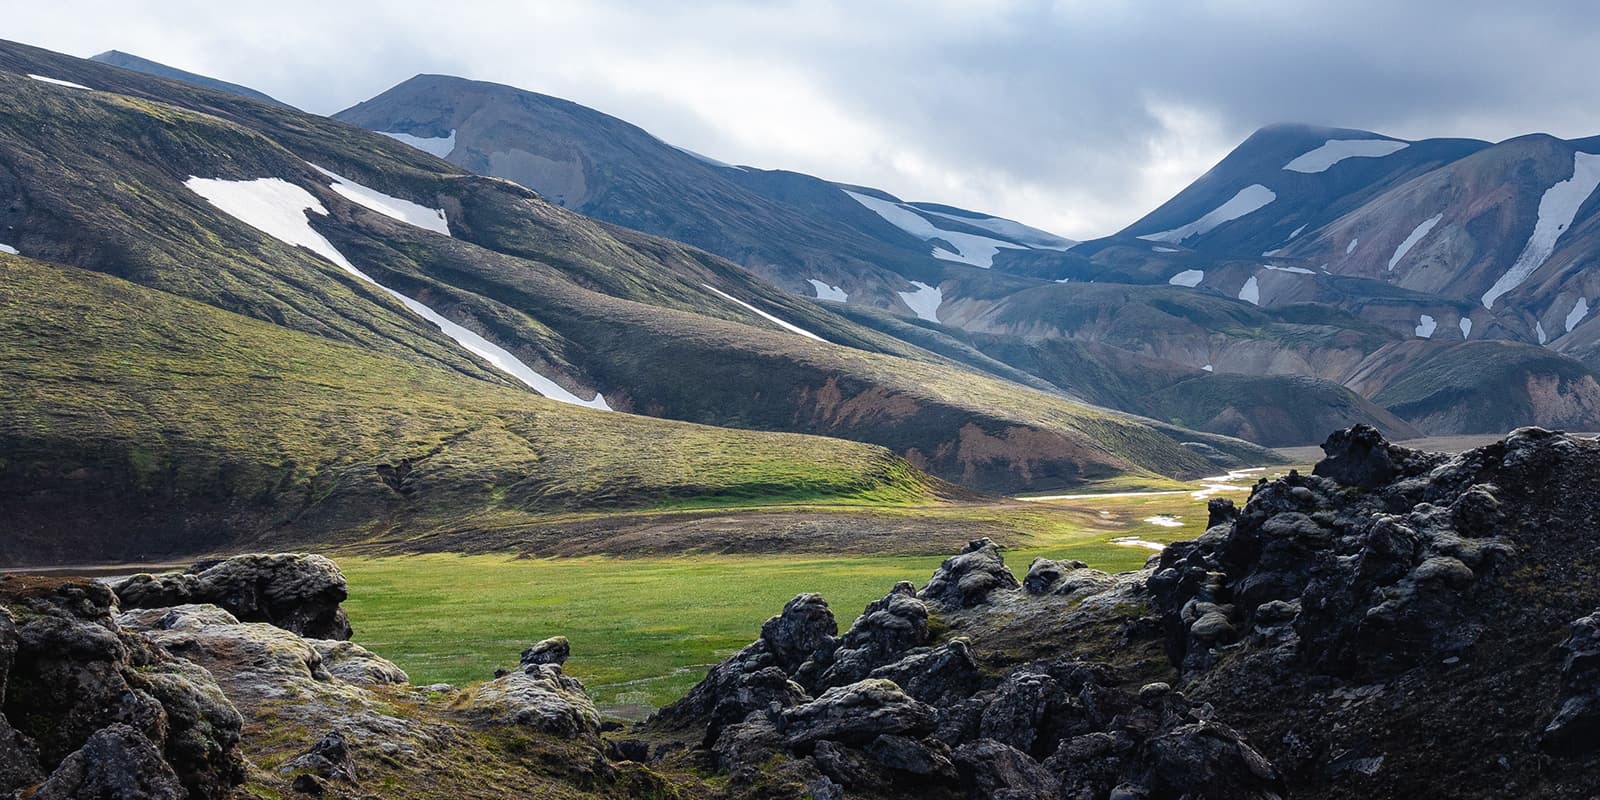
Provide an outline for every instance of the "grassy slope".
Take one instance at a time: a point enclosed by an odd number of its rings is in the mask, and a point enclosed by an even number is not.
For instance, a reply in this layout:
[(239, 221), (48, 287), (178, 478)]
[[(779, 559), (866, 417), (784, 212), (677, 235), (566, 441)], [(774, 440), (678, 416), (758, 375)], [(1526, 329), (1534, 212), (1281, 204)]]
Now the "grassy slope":
[[(516, 390), (268, 325), (97, 274), (0, 254), (0, 382), (11, 388), (0, 399), (0, 515), (13, 525), (7, 559), (126, 557), (173, 548), (193, 552), (196, 540), (216, 547), (255, 535), (290, 541), (314, 531), (348, 541), (390, 530), (469, 525), (474, 514), (527, 515), (572, 508), (651, 506), (681, 498), (732, 503), (864, 501), (889, 504), (928, 500), (933, 492), (917, 473), (883, 449), (839, 440), (713, 428), (571, 408)], [(115, 521), (123, 535), (84, 551), (101, 521)], [(384, 478), (379, 465), (400, 471)]]
[(1389, 355), (1404, 359), (1404, 370), (1380, 363), (1372, 366), (1372, 375), (1387, 378), (1372, 399), (1429, 433), (1491, 433), (1529, 424), (1577, 430), (1592, 430), (1600, 420), (1600, 383), (1583, 363), (1542, 347), (1510, 342), (1488, 340), (1445, 344), (1417, 343)]
[[(283, 246), (210, 209), (177, 185), (186, 174), (286, 177), (315, 191), (334, 214), (317, 226), (362, 266), (498, 340), (535, 366), (551, 365), (575, 384), (631, 396), (633, 409), (708, 424), (826, 433), (884, 444), (949, 478), (997, 489), (1052, 488), (1128, 470), (1196, 475), (1212, 468), (1176, 441), (1204, 437), (1180, 430), (1153, 431), (1141, 422), (998, 381), (977, 379), (945, 359), (835, 316), (816, 304), (768, 288), (733, 265), (678, 244), (604, 226), (556, 208), (505, 182), (467, 176), (442, 161), (341, 123), (18, 46), (0, 47), (0, 66), (34, 69), (101, 87), (172, 100), (207, 113), (198, 114), (143, 100), (64, 89), (5, 75), (24, 112), (6, 134), (28, 205), (21, 227), (23, 252), (106, 271), (290, 327), (414, 359), (432, 360), (481, 379), (504, 382), (388, 302), (303, 251)], [(377, 188), (444, 206), (463, 241), (429, 237), (344, 202), (325, 190), (300, 158), (322, 163)], [(710, 282), (853, 348), (826, 348), (716, 318), (772, 327), (703, 290)], [(1252, 461), (1262, 454), (1236, 442), (1205, 440)], [(39, 134), (63, 123), (70, 120), (76, 136)], [(826, 414), (812, 407), (837, 393), (839, 399)]]

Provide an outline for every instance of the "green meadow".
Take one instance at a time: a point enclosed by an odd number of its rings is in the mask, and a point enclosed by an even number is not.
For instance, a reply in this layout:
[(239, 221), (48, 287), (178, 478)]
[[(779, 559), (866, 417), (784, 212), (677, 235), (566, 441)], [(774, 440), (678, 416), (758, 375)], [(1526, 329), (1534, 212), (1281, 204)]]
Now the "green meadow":
[[(844, 629), (869, 601), (882, 597), (900, 579), (923, 583), (945, 555), (866, 555), (843, 557), (774, 554), (637, 557), (519, 558), (507, 555), (430, 555), (339, 558), (352, 587), (347, 607), (356, 630), (356, 640), (406, 668), (417, 685), (439, 682), (461, 685), (490, 678), (496, 667), (515, 667), (522, 648), (547, 636), (566, 635), (573, 644), (567, 672), (583, 680), (598, 702), (611, 713), (638, 716), (679, 696), (703, 676), (706, 668), (755, 639), (762, 623), (799, 592), (820, 592), (827, 598)], [(1204, 529), (1206, 502), (1185, 492), (1133, 497), (1107, 496), (1051, 502), (1090, 512), (1085, 518), (1104, 522), (1075, 529), (1051, 528), (1025, 547), (1007, 551), (1007, 563), (1020, 578), (1033, 558), (1078, 559), (1110, 572), (1138, 569), (1152, 551), (1110, 542), (1125, 535), (1159, 543), (1195, 537)], [(1171, 514), (1182, 526), (1168, 528), (1144, 520)]]

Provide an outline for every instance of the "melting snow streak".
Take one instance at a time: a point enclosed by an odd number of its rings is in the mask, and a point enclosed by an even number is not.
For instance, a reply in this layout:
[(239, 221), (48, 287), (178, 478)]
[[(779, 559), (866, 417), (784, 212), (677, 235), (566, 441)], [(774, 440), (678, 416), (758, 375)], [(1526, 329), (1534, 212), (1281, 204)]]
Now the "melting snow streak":
[(611, 410), (598, 392), (593, 400), (585, 401), (533, 370), (507, 351), (413, 299), (382, 285), (353, 265), (325, 238), (310, 226), (306, 211), (324, 216), (328, 213), (318, 200), (303, 188), (277, 178), (266, 178), (250, 181), (233, 181), (192, 177), (185, 182), (185, 186), (234, 218), (290, 245), (304, 247), (321, 256), (355, 277), (383, 291), (435, 326), (465, 349), (550, 399), (591, 408)]
[(1284, 166), (1284, 170), (1305, 173), (1319, 173), (1346, 159), (1353, 158), (1373, 158), (1386, 156), (1408, 147), (1408, 143), (1399, 141), (1376, 139), (1344, 140), (1335, 139), (1326, 141), (1323, 145), (1294, 159)]
[(785, 321), (746, 302), (732, 296), (708, 284), (701, 284), (708, 290), (748, 310), (786, 330), (820, 342), (826, 342), (823, 338), (811, 332)]
[(405, 223), (449, 236), (450, 234), (445, 213), (442, 209), (434, 209), (406, 200), (388, 195), (358, 184), (333, 172), (313, 164), (312, 167), (334, 181), (331, 187), (336, 193), (364, 207)]
[(1565, 330), (1569, 332), (1588, 315), (1589, 308), (1586, 297), (1580, 297), (1575, 303), (1573, 307), (1565, 319)]
[(1388, 263), (1388, 270), (1392, 271), (1398, 262), (1436, 226), (1442, 219), (1443, 214), (1441, 213), (1419, 224), (1397, 248)]
[(934, 322), (940, 321), (937, 315), (938, 310), (942, 303), (942, 291), (938, 288), (921, 282), (911, 281), (916, 290), (912, 292), (897, 292), (906, 304), (919, 318)]
[(1559, 239), (1573, 221), (1580, 207), (1600, 183), (1600, 155), (1579, 152), (1574, 155), (1574, 174), (1568, 180), (1556, 183), (1545, 192), (1541, 199), (1536, 225), (1524, 249), (1512, 266), (1482, 297), (1483, 307), (1492, 309), (1495, 300), (1518, 286), (1535, 272), (1552, 254)]
[(1223, 224), (1251, 213), (1276, 200), (1276, 193), (1261, 184), (1254, 184), (1241, 190), (1232, 198), (1217, 208), (1191, 223), (1171, 230), (1139, 236), (1140, 239), (1178, 244), (1192, 236), (1202, 235)]

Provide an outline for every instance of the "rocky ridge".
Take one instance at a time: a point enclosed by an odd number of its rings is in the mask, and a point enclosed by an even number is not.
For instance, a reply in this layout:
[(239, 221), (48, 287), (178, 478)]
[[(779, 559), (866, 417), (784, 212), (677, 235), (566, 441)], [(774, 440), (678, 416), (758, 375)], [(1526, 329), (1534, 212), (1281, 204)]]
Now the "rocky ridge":
[[(0, 584), (1, 789), (38, 797), (222, 797), (242, 790), (341, 796), (486, 797), (520, 791), (572, 797), (1209, 799), (1443, 797), (1589, 798), (1600, 784), (1600, 615), (1594, 516), (1600, 505), (1600, 441), (1532, 428), (1454, 457), (1395, 446), (1367, 427), (1332, 434), (1314, 472), (1260, 481), (1243, 507), (1213, 499), (1206, 534), (1168, 547), (1139, 571), (1110, 576), (1077, 562), (1035, 559), (1019, 581), (994, 543), (981, 538), (944, 562), (922, 587), (902, 581), (843, 629), (822, 596), (803, 593), (763, 625), (758, 639), (716, 667), (682, 699), (630, 730), (602, 718), (580, 683), (563, 673), (572, 646), (560, 636), (528, 646), (518, 666), (474, 687), (412, 687), (401, 669), (349, 641), (310, 638), (203, 603), (121, 610), (108, 587), (77, 581), (9, 578)], [(248, 555), (218, 575), (271, 563), (290, 584), (306, 559)], [(186, 581), (151, 577), (118, 584), (132, 588)]]

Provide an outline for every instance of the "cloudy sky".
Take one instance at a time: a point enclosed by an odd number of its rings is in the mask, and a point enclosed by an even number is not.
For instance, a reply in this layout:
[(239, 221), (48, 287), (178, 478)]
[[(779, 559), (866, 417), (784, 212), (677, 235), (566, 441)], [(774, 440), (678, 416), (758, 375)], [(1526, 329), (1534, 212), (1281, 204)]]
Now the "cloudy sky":
[(637, 123), (668, 141), (723, 160), (877, 186), (909, 199), (945, 202), (1005, 215), (1079, 239), (1110, 233), (1142, 215), (1196, 177), (1254, 129), (1273, 122), (1298, 121), (1372, 129), (1400, 137), (1455, 136), (1500, 139), (1538, 130), (1566, 137), (1600, 135), (1600, 81), (1594, 80), (1592, 54), (1600, 51), (1600, 17), (1589, 0), (1508, 3), (1479, 0), (1184, 0), (1148, 1), (763, 0), (754, 2), (616, 0), (546, 1), (277, 0), (246, 4), (198, 0), (53, 0), (6, 4), (0, 36), (84, 56), (114, 48), (256, 88), (313, 112), (334, 113), (421, 71), (501, 82), (570, 99)]

